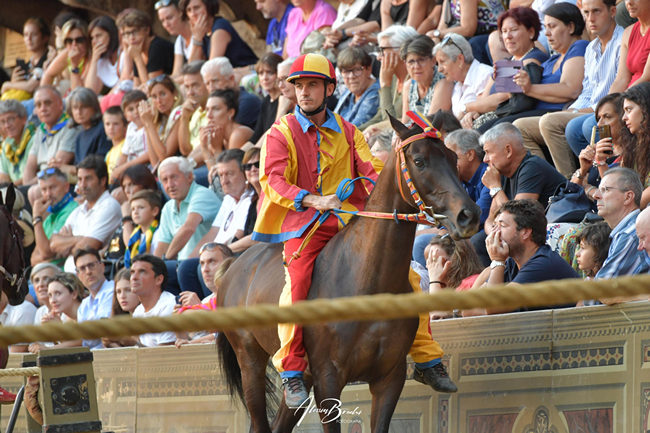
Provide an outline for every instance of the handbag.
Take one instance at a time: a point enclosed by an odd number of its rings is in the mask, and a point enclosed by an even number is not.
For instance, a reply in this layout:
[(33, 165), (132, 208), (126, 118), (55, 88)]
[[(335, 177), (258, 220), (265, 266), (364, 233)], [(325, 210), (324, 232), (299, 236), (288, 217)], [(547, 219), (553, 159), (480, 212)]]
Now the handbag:
[(555, 192), (554, 196), (550, 197), (546, 210), (546, 216), (548, 223), (557, 223), (561, 222), (570, 223), (580, 223), (586, 215), (593, 210), (593, 203), (588, 199), (582, 186), (568, 181), (564, 184), (559, 185)]
[[(522, 93), (513, 93), (509, 99), (499, 104), (495, 111), (496, 114), (499, 118), (533, 110), (537, 104), (538, 100)], [(541, 81), (543, 72), (543, 68), (532, 61), (523, 67), (529, 75), (532, 84), (539, 84)]]

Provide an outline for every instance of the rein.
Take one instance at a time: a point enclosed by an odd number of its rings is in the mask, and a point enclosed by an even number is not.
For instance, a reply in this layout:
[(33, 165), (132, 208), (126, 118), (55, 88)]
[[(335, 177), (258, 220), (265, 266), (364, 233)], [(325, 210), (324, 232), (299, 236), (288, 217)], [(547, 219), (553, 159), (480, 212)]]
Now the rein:
[[(405, 150), (412, 143), (418, 140), (428, 138), (441, 139), (441, 133), (431, 125), (429, 121), (419, 113), (410, 111), (406, 113), (424, 132), (412, 136), (404, 140), (394, 151), (399, 155), (396, 159), (396, 170), (397, 182), (402, 199), (409, 204), (409, 200), (403, 190), (400, 172), (402, 174), (410, 193), (411, 197), (420, 211), (416, 213), (398, 213), (396, 209), (391, 213), (385, 212), (359, 211), (349, 211), (341, 209), (334, 209), (323, 212), (311, 229), (299, 247), (288, 261), (287, 266), (295, 259), (299, 258), (301, 252), (309, 242), (316, 231), (320, 226), (333, 212), (337, 214), (349, 214), (362, 217), (393, 220), (397, 223), (403, 221), (420, 223), (438, 227), (442, 225), (441, 220), (448, 219), (446, 215), (434, 213), (432, 207), (424, 204), (411, 178), (406, 161)], [(337, 188), (336, 195), (341, 202), (345, 201), (354, 192), (354, 182), (365, 179), (375, 185), (372, 179), (365, 177), (357, 177), (353, 179), (346, 178), (342, 180)]]

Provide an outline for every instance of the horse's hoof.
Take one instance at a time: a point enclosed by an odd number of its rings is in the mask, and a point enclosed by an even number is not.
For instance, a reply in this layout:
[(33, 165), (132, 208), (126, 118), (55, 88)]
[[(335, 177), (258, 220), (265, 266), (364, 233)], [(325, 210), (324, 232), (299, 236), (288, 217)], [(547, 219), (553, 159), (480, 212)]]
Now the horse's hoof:
[(285, 404), (291, 409), (295, 409), (303, 407), (309, 396), (303, 381), (302, 377), (293, 377), (291, 378), (285, 378), (282, 380), (284, 391)]
[(454, 393), (459, 389), (450, 378), (443, 364), (439, 363), (431, 367), (421, 370), (416, 367), (414, 370), (414, 379), (419, 382), (432, 387), (436, 391), (444, 393)]

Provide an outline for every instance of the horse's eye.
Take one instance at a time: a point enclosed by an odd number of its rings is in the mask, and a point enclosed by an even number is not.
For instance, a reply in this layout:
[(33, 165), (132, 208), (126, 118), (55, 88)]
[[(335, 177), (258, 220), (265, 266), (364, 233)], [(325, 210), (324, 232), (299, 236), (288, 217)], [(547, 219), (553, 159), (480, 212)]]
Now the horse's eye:
[(417, 166), (415, 167), (421, 168), (425, 166), (425, 162), (424, 159), (420, 158), (416, 158), (415, 160), (414, 158), (414, 164)]

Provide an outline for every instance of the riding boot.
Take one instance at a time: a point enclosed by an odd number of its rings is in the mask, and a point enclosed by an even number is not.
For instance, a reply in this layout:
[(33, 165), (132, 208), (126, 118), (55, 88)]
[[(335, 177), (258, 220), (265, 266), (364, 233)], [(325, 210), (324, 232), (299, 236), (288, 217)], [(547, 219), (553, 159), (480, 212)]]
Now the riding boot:
[(282, 380), (284, 391), (285, 402), (288, 408), (295, 409), (302, 407), (309, 397), (309, 395), (307, 391), (302, 377), (292, 377), (288, 378), (283, 378)]
[(413, 378), (417, 381), (430, 386), (436, 391), (446, 393), (452, 393), (456, 392), (458, 388), (450, 378), (443, 364), (442, 363), (438, 363), (433, 366), (421, 370), (416, 367), (415, 369)]

